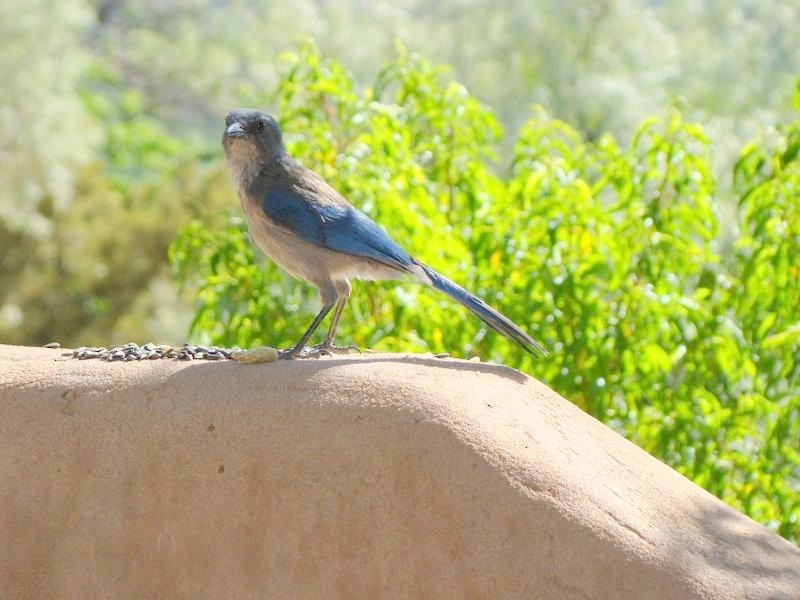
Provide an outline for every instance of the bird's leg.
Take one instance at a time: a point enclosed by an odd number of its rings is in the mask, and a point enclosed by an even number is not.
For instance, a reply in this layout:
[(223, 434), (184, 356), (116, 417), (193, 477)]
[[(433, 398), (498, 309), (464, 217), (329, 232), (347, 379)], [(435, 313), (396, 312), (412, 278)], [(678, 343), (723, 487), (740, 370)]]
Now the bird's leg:
[(289, 349), (279, 351), (279, 359), (306, 358), (318, 357), (322, 354), (318, 348), (306, 348), (306, 344), (311, 336), (333, 307), (334, 303), (330, 303), (323, 306), (323, 307), (309, 327), (294, 347)]
[(323, 342), (312, 347), (315, 350), (323, 354), (348, 354), (354, 350), (360, 352), (360, 350), (356, 345), (342, 346), (336, 346), (334, 343), (334, 336), (340, 318), (346, 303), (346, 297), (338, 302), (329, 330)]
[(353, 350), (360, 352), (360, 349), (354, 345), (339, 347), (334, 344), (334, 337), (342, 314), (350, 295), (351, 287), (348, 281), (338, 282), (337, 289), (339, 296), (329, 329), (323, 342), (312, 347), (317, 351), (323, 354), (348, 354)]

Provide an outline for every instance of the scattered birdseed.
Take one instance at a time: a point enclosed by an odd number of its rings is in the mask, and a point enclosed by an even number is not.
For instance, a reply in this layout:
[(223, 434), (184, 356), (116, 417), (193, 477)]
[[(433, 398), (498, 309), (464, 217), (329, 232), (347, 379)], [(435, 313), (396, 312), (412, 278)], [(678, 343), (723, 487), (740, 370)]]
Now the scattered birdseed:
[(173, 347), (169, 345), (161, 345), (149, 342), (141, 346), (133, 342), (109, 347), (90, 347), (82, 346), (73, 350), (71, 356), (79, 360), (96, 359), (108, 361), (131, 361), (160, 359), (195, 360), (208, 360), (212, 361), (230, 359), (233, 353), (241, 351), (239, 347), (226, 348), (215, 346), (204, 346), (185, 343), (180, 347)]
[[(244, 350), (237, 346), (229, 348), (212, 345), (208, 346), (185, 343), (179, 347), (149, 342), (141, 346), (134, 342), (129, 342), (109, 347), (91, 347), (81, 346), (63, 354), (79, 360), (97, 359), (112, 362), (118, 361), (123, 362), (160, 359), (175, 359), (185, 361), (201, 360), (214, 361), (230, 359), (243, 363), (260, 363), (277, 361), (280, 353), (274, 348), (265, 346), (249, 350)], [(60, 348), (60, 343), (52, 342), (43, 347), (50, 348)], [(433, 356), (441, 359), (450, 357), (449, 353), (439, 353)], [(481, 361), (478, 356), (470, 358), (471, 362)], [(366, 348), (365, 353), (376, 352)]]

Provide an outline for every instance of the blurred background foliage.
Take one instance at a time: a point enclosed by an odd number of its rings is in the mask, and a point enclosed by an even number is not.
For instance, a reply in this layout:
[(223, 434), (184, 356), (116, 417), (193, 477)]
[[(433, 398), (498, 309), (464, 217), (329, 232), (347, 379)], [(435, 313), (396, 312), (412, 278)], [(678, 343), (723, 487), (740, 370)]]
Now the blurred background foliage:
[[(261, 106), (278, 114), (291, 152), (384, 226), (408, 251), (499, 307), (552, 351), (547, 359), (533, 359), (440, 295), (405, 283), (358, 283), (340, 329), (341, 341), (392, 351), (443, 351), (503, 362), (530, 373), (713, 493), (796, 543), (800, 538), (800, 92), (799, 5), (772, 0), (756, 2), (505, 1), (363, 2), (210, 2), (5, 0), (0, 9), (0, 265), (0, 342), (38, 344), (56, 339), (67, 345), (206, 340), (224, 344), (285, 346), (295, 341), (319, 307), (314, 291), (279, 271), (250, 245), (218, 147), (223, 115), (237, 105)], [(295, 33), (317, 41), (297, 43)]]

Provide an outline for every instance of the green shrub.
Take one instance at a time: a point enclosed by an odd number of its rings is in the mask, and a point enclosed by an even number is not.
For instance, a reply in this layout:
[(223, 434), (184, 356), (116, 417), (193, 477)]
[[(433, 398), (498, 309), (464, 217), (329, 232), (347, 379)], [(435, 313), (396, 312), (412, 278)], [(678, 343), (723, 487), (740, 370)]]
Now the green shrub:
[[(547, 359), (530, 357), (441, 295), (407, 283), (357, 283), (339, 331), (340, 341), (390, 351), (445, 351), (464, 356), (476, 354), (530, 373), (717, 496), (795, 542), (800, 538), (800, 365), (800, 121), (777, 130), (745, 147), (733, 176), (740, 217), (740, 238), (722, 255), (710, 146), (700, 126), (684, 122), (678, 112), (643, 122), (627, 147), (608, 135), (588, 143), (573, 129), (537, 110), (519, 133), (510, 167), (497, 165), (493, 150), (503, 135), (493, 114), (439, 68), (404, 51), (376, 77), (375, 84), (359, 92), (344, 68), (307, 46), (283, 57), (282, 79), (274, 99), (291, 155), (317, 172), (384, 227), (414, 256), (464, 285), (512, 318), (553, 352)], [(319, 306), (315, 290), (283, 273), (251, 248), (239, 210), (234, 210), (227, 227), (212, 229), (198, 220), (185, 228), (169, 250), (175, 277), (197, 295), (192, 335), (220, 344), (289, 346), (298, 338)]]

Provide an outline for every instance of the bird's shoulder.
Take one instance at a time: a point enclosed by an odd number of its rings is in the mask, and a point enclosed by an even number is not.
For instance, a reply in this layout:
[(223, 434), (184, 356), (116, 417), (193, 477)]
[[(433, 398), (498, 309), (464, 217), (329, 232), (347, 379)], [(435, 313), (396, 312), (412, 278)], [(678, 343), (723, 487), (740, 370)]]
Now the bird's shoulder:
[(351, 205), (331, 186), (316, 173), (296, 163), (286, 162), (281, 175), (276, 177), (263, 196), (262, 211), (273, 223), (311, 243), (328, 249), (358, 257), (369, 258), (401, 271), (407, 270), (414, 260), (394, 242), (384, 230), (363, 213)]
[(286, 156), (280, 162), (278, 171), (272, 178), (265, 195), (265, 202), (271, 192), (284, 196), (288, 195), (303, 203), (308, 203), (320, 207), (331, 207), (336, 213), (335, 206), (342, 210), (352, 209), (352, 205), (332, 186), (314, 171)]
[(336, 223), (349, 222), (358, 211), (351, 205), (331, 186), (314, 172), (291, 159), (288, 155), (283, 157), (273, 169), (262, 178), (259, 187), (251, 191), (251, 196), (259, 202), (264, 215), (275, 224), (316, 243), (323, 243), (326, 237), (325, 226)]

